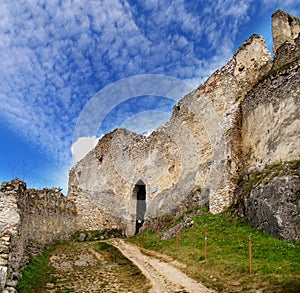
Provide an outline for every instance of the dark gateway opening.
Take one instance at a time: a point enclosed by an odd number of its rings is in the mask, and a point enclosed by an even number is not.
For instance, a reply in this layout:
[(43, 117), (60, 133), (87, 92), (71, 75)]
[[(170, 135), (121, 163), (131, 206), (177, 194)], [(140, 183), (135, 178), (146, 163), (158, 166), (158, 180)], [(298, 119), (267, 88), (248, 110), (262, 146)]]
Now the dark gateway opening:
[(135, 234), (137, 234), (142, 226), (144, 222), (144, 218), (146, 210), (146, 187), (145, 183), (141, 180), (139, 180), (135, 186), (134, 190), (136, 194), (137, 203), (136, 206), (136, 225)]

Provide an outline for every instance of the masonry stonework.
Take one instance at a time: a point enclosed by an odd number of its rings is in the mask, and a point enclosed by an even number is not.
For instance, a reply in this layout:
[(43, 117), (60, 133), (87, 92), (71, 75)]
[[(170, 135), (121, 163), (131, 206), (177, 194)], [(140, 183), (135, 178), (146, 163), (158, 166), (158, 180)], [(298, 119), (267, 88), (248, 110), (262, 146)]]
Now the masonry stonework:
[(106, 227), (117, 227), (123, 230), (126, 235), (133, 235), (136, 231), (138, 199), (134, 191), (140, 183), (144, 185), (146, 190), (144, 220), (172, 213), (181, 206), (193, 189), (201, 190), (198, 205), (208, 204), (212, 213), (221, 212), (232, 204), (239, 179), (244, 174), (263, 168), (278, 160), (299, 160), (299, 36), (299, 20), (280, 10), (272, 15), (275, 59), (271, 61), (271, 56), (262, 37), (254, 35), (244, 42), (227, 64), (216, 72), (202, 85), (181, 99), (174, 108), (171, 119), (147, 137), (136, 134), (124, 129), (118, 129), (104, 136), (95, 148), (71, 170), (69, 182), (69, 197), (74, 199), (78, 211), (80, 227), (87, 229), (102, 229)]
[(48, 244), (53, 243), (59, 240), (68, 239), (77, 229), (77, 214), (74, 202), (68, 199), (57, 189), (45, 189), (41, 190), (27, 189), (25, 183), (20, 180), (16, 179), (9, 182), (3, 182), (0, 188), (0, 286), (0, 290), (16, 284), (19, 277), (19, 273), (27, 263), (29, 255), (43, 248)]
[(291, 44), (292, 45), (294, 44), (300, 32), (300, 22), (299, 18), (297, 18), (279, 9), (272, 16), (272, 24), (273, 46), (273, 52), (275, 56), (279, 55), (278, 49), (286, 42)]
[[(188, 208), (208, 205), (212, 213), (222, 212), (237, 200), (237, 188), (241, 178), (249, 178), (257, 172), (262, 172), (277, 162), (293, 161), (297, 167), (300, 157), (299, 141), (300, 135), (300, 27), (298, 19), (280, 10), (273, 14), (274, 61), (271, 56), (262, 37), (254, 35), (244, 42), (228, 63), (209, 77), (206, 82), (184, 97), (174, 106), (171, 119), (147, 137), (122, 129), (117, 129), (101, 138), (96, 147), (72, 168), (69, 175), (69, 197), (64, 197), (58, 189), (45, 189), (41, 190), (27, 189), (25, 183), (17, 179), (10, 182), (4, 182), (0, 187), (0, 289), (15, 285), (20, 272), (28, 260), (28, 255), (37, 249), (55, 241), (69, 238), (77, 230), (97, 230), (118, 229), (128, 236), (136, 233), (145, 220), (169, 214), (175, 214)], [(244, 215), (254, 226), (282, 239), (298, 241), (300, 206), (299, 167), (290, 174), (283, 173), (253, 187), (243, 202)]]

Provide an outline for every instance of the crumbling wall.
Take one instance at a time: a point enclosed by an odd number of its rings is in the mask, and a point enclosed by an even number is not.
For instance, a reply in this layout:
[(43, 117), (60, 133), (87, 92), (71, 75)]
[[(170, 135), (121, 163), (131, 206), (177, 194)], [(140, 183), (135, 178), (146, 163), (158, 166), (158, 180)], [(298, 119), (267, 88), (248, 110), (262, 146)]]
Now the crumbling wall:
[(272, 16), (272, 24), (273, 46), (273, 52), (275, 57), (276, 57), (281, 54), (281, 52), (277, 52), (280, 47), (286, 42), (291, 43), (289, 44), (293, 45), (300, 32), (300, 22), (299, 18), (296, 17), (289, 14), (282, 10), (277, 10)]
[(240, 104), (246, 94), (272, 66), (270, 54), (262, 37), (257, 35), (253, 35), (239, 48), (231, 60), (222, 68), (214, 73), (200, 88), (202, 94), (208, 98), (218, 113), (219, 119), (216, 130), (213, 146), (214, 151), (211, 161), (211, 168), (206, 187), (209, 189), (209, 205), (211, 213), (216, 213), (220, 212), (231, 205), (234, 195), (236, 184), (239, 176), (242, 153), (241, 146), (241, 136), (240, 132), (241, 124), (241, 108)]
[(257, 35), (253, 35), (239, 49), (230, 61), (222, 68), (214, 73), (203, 85), (186, 96), (174, 107), (173, 114), (170, 120), (147, 137), (142, 136), (123, 129), (118, 129), (104, 136), (93, 150), (71, 170), (69, 184), (69, 196), (75, 199), (82, 229), (101, 229), (114, 226), (123, 229), (126, 235), (130, 235), (134, 233), (135, 218), (133, 190), (137, 182), (141, 180), (145, 183), (147, 197), (145, 218), (153, 218), (169, 213), (177, 209), (196, 185), (202, 190), (201, 204), (209, 202), (211, 212), (218, 212), (229, 206), (233, 198), (234, 184), (238, 177), (240, 150), (240, 100), (247, 92), (269, 68), (270, 56), (263, 39)]
[[(250, 173), (256, 170), (262, 170), (267, 166), (275, 162), (293, 160), (299, 159), (300, 155), (299, 141), (300, 133), (300, 56), (300, 50), (295, 50), (293, 56), (291, 56), (294, 61), (281, 67), (279, 66), (277, 70), (273, 70), (260, 81), (248, 94), (242, 104), (242, 114), (243, 112), (242, 127), (243, 157), (244, 174)], [(286, 43), (282, 46), (286, 47)]]
[[(274, 48), (276, 52), (272, 68), (248, 93), (242, 103), (242, 139), (243, 167), (240, 178), (243, 178), (242, 183), (246, 190), (250, 189), (248, 193), (242, 192), (243, 196), (240, 196), (240, 188), (237, 193), (238, 206), (243, 208), (239, 208), (241, 217), (245, 218), (255, 227), (277, 238), (292, 241), (299, 241), (300, 224), (299, 219), (300, 208), (299, 203), (299, 168), (290, 172), (280, 170), (278, 175), (273, 170), (274, 166), (279, 165), (284, 170), (289, 166), (291, 161), (299, 162), (300, 154), (299, 142), (300, 134), (300, 52), (299, 20), (279, 10), (273, 17)], [(263, 174), (275, 173), (276, 177), (268, 178), (257, 185), (253, 183), (253, 178), (263, 178)], [(280, 30), (283, 35), (279, 37)]]
[(3, 182), (0, 188), (0, 232), (1, 236), (0, 251), (0, 278), (1, 290), (6, 286), (16, 286), (19, 273), (28, 261), (29, 254), (36, 252), (36, 249), (41, 248), (48, 244), (53, 243), (58, 240), (67, 239), (76, 231), (77, 216), (74, 202), (69, 200), (57, 189), (45, 189), (41, 190), (27, 189), (25, 183), (17, 179), (10, 182)]
[(122, 229), (126, 235), (132, 235), (134, 231), (136, 202), (133, 193), (136, 183), (142, 181), (146, 186), (146, 210), (145, 219), (158, 217), (165, 214), (171, 214), (179, 208), (194, 188), (201, 190), (198, 205), (208, 204), (212, 213), (221, 212), (233, 203), (236, 189), (240, 176), (277, 160), (299, 159), (299, 148), (297, 144), (299, 140), (299, 40), (298, 36), (299, 20), (280, 11), (273, 16), (274, 49), (276, 53), (273, 62), (262, 37), (254, 35), (244, 42), (227, 64), (217, 71), (202, 85), (181, 99), (174, 108), (171, 119), (147, 137), (142, 136), (123, 129), (118, 129), (104, 136), (90, 153), (71, 169), (69, 181), (69, 196), (75, 200), (79, 216), (80, 227), (88, 229), (101, 229), (115, 227)]

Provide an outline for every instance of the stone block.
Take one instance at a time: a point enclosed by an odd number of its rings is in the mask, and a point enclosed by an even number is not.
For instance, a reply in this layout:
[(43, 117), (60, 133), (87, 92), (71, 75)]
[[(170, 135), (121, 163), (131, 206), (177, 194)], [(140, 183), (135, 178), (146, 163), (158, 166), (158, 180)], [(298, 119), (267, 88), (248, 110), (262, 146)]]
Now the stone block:
[(4, 245), (0, 245), (0, 253), (9, 253), (10, 249), (9, 246)]
[(7, 277), (7, 267), (5, 266), (0, 266), (0, 289), (3, 290), (5, 286)]
[(8, 262), (7, 259), (0, 258), (0, 268), (2, 266), (6, 266)]

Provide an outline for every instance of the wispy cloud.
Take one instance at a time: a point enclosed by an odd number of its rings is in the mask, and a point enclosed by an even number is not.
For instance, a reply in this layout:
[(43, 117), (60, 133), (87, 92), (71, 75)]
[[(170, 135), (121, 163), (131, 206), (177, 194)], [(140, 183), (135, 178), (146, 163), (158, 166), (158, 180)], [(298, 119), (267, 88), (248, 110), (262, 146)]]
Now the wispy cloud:
[[(222, 0), (194, 1), (179, 0), (155, 1), (109, 0), (95, 1), (67, 0), (63, 1), (21, 0), (17, 1), (1, 0), (0, 7), (0, 108), (2, 117), (20, 134), (50, 156), (64, 163), (70, 161), (71, 156), (70, 149), (77, 118), (89, 99), (105, 86), (117, 80), (138, 74), (165, 74), (189, 81), (196, 86), (213, 71), (225, 63), (232, 55), (239, 26), (250, 21), (249, 12), (254, 6), (260, 7), (255, 0)], [(274, 1), (277, 3), (282, 2), (283, 8), (291, 7), (291, 12), (299, 6), (291, 1)], [(272, 1), (264, 0), (263, 4), (272, 9)], [(118, 112), (119, 117), (131, 118), (123, 111)], [(132, 116), (136, 115), (138, 111), (133, 111)], [(146, 111), (141, 107), (139, 111)]]
[(144, 135), (148, 135), (154, 130), (160, 126), (169, 119), (170, 119), (170, 112), (166, 112), (154, 110), (150, 110), (150, 111), (139, 112), (139, 113), (133, 115), (124, 121), (121, 125), (122, 128), (125, 128), (134, 132), (143, 134)]
[(299, 13), (300, 8), (300, 4), (298, 1), (290, 0), (280, 1), (282, 0), (263, 0), (262, 10), (266, 11), (270, 11), (271, 13), (278, 9), (282, 9), (287, 11), (287, 12), (291, 14), (298, 15)]

